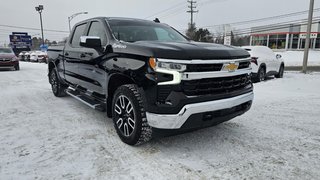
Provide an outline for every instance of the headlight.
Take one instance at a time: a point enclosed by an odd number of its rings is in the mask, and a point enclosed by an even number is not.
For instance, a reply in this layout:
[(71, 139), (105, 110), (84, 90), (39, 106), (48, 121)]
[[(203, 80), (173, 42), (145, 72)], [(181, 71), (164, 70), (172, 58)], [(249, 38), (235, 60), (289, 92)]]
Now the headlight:
[(16, 57), (14, 57), (10, 60), (13, 61), (18, 61), (18, 58)]
[(187, 67), (185, 66), (187, 65), (177, 63), (165, 62), (160, 62), (155, 59), (156, 58), (151, 58), (150, 57), (149, 62), (150, 67), (152, 67), (155, 71), (157, 68), (162, 69), (172, 70), (176, 71), (181, 72), (185, 71)]

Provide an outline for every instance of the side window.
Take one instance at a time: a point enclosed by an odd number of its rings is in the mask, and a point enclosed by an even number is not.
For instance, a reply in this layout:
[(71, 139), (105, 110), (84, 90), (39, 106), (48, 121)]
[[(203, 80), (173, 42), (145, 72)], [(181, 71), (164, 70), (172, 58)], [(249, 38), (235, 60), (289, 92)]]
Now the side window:
[(86, 24), (82, 24), (78, 26), (75, 29), (71, 43), (72, 47), (80, 47), (80, 37), (84, 35), (85, 27), (86, 29)]
[(104, 28), (102, 24), (99, 22), (95, 21), (91, 23), (89, 31), (88, 36), (95, 36), (100, 37), (101, 41), (101, 42), (103, 46), (107, 44), (107, 39), (106, 34), (104, 30)]

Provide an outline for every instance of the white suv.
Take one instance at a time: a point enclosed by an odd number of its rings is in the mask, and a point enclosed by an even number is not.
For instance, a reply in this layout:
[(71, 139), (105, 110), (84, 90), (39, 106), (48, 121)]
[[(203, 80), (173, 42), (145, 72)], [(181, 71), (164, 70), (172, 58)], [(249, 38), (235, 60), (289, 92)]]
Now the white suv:
[(240, 48), (242, 48), (246, 50), (250, 53), (251, 57), (252, 75), (252, 77), (253, 81), (257, 82), (264, 81), (266, 76), (273, 76), (273, 75), (277, 78), (281, 78), (283, 77), (284, 69), (284, 62), (280, 54), (276, 54), (269, 48), (265, 46), (244, 46)]

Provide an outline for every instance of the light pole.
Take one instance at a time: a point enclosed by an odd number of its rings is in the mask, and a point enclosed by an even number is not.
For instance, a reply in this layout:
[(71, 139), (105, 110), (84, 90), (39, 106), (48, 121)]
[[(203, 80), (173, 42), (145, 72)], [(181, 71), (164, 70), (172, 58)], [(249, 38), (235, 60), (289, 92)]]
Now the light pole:
[(303, 64), (302, 72), (306, 74), (307, 72), (308, 57), (309, 53), (310, 39), (311, 30), (312, 26), (313, 9), (314, 7), (314, 0), (310, 0), (310, 4), (309, 11), (308, 20), (307, 31), (305, 45), (304, 55)]
[(42, 38), (42, 45), (43, 47), (45, 43), (44, 38), (43, 29), (42, 16), (42, 12), (44, 8), (43, 9), (43, 5), (38, 5), (40, 6), (35, 7), (36, 11), (38, 11), (40, 15), (41, 30)]
[(78, 12), (80, 13), (76, 13), (72, 15), (69, 17), (68, 18), (69, 28), (69, 32), (71, 32), (71, 24), (70, 24), (72, 19), (79, 15), (84, 14), (88, 14), (88, 12)]

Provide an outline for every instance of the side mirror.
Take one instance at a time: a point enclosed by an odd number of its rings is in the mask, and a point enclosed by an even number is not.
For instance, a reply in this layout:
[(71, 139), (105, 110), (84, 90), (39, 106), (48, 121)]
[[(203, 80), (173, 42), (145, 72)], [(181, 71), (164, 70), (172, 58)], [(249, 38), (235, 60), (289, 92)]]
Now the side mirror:
[(80, 39), (80, 46), (90, 48), (95, 48), (93, 49), (100, 48), (102, 47), (101, 42), (101, 41), (100, 37), (92, 36), (81, 36)]
[(282, 58), (282, 55), (278, 54), (276, 56), (277, 60), (278, 59)]

